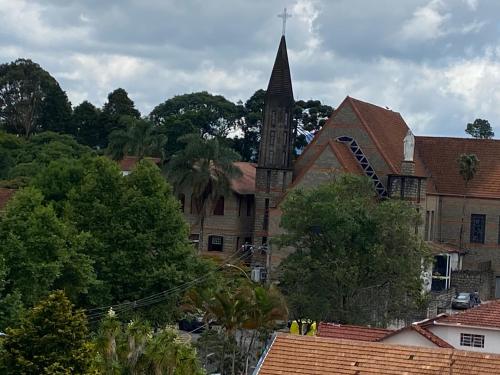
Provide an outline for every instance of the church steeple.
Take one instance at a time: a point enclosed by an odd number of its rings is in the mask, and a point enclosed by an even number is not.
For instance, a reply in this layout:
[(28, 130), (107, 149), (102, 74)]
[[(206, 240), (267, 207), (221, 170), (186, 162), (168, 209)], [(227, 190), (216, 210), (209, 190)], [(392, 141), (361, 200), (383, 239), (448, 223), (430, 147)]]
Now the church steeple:
[(284, 34), (281, 38), (278, 50), (271, 75), (267, 90), (267, 95), (278, 96), (293, 100), (293, 94), (290, 70), (289, 65), (285, 38)]
[(264, 116), (261, 131), (261, 141), (259, 149), (259, 158), (258, 163), (259, 167), (284, 168), (290, 168), (291, 164), (292, 148), (295, 135), (292, 122), (292, 115), (294, 103), (292, 84), (287, 52), (285, 36), (283, 35), (281, 39), (269, 82), (265, 98)]
[(275, 207), (292, 181), (292, 154), (295, 136), (295, 131), (292, 120), (294, 101), (285, 37), (282, 35), (264, 101), (264, 107), (258, 163), (256, 171), (255, 210), (255, 224), (254, 228), (255, 244), (266, 244), (269, 236), (273, 233), (270, 223), (270, 210)]

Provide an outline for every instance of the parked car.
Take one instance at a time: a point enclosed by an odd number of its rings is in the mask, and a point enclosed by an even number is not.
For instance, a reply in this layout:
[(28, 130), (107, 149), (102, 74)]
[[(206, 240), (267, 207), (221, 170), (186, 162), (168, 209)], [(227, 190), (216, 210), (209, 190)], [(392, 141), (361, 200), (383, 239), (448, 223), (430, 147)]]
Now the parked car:
[(466, 309), (471, 308), (475, 306), (477, 302), (475, 297), (472, 293), (462, 292), (463, 293), (459, 293), (456, 297), (452, 299), (452, 308), (457, 309)]

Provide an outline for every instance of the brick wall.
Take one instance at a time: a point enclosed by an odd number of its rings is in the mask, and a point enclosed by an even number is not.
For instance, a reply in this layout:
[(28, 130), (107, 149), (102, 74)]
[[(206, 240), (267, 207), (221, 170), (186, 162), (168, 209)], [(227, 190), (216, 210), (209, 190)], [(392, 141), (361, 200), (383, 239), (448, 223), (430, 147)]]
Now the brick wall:
[(494, 295), (494, 273), (490, 270), (481, 271), (477, 270), (462, 270), (460, 271), (453, 271), (451, 275), (451, 286), (456, 289), (457, 292), (471, 292), (478, 291), (482, 300), (491, 299)]

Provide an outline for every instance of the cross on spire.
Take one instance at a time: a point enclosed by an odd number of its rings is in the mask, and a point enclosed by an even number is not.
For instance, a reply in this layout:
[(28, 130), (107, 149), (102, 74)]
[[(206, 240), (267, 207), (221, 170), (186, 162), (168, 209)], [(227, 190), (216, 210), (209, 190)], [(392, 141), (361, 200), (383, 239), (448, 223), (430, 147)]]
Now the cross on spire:
[(282, 18), (283, 25), (282, 26), (282, 35), (285, 35), (286, 27), (286, 22), (287, 18), (291, 18), (293, 16), (289, 13), (287, 13), (287, 8), (284, 8), (284, 9), (283, 13), (278, 15), (277, 17)]

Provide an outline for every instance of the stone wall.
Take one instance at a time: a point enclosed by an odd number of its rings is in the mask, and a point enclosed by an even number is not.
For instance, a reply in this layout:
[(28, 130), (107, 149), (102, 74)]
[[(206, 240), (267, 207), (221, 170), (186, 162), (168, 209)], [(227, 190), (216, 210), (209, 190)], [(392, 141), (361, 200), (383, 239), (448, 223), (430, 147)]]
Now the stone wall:
[(451, 285), (458, 293), (463, 292), (473, 292), (477, 290), (479, 293), (481, 300), (486, 300), (492, 298), (494, 295), (494, 273), (490, 270), (486, 270), (482, 271), (478, 270), (463, 270), (459, 271), (453, 271), (451, 275)]

